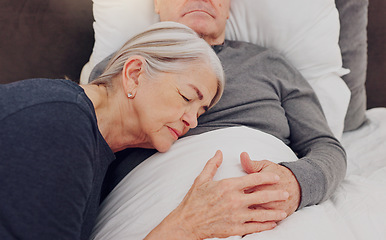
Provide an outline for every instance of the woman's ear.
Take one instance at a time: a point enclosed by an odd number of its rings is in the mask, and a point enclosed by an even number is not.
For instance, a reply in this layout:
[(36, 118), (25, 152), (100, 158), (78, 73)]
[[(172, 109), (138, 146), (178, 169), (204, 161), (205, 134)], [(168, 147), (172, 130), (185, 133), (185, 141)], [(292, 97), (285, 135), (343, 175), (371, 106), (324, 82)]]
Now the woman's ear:
[(122, 83), (125, 94), (128, 95), (130, 92), (134, 97), (140, 81), (140, 77), (144, 72), (145, 63), (145, 59), (141, 56), (131, 56), (125, 63), (122, 72)]

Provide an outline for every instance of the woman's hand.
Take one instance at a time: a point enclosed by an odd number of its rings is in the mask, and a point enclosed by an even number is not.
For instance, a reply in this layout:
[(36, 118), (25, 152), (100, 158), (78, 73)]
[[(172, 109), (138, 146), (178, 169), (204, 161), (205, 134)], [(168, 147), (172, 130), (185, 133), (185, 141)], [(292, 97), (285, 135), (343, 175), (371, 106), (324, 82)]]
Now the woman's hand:
[(253, 206), (279, 201), (285, 201), (289, 196), (287, 192), (282, 190), (273, 190), (255, 191), (250, 194), (248, 190), (256, 186), (276, 184), (280, 180), (278, 175), (271, 173), (256, 173), (247, 175), (242, 177), (226, 179), (218, 181), (213, 181), (213, 178), (222, 162), (222, 155), (221, 151), (217, 151), (214, 157), (210, 159), (179, 206), (162, 221), (145, 239), (201, 239), (217, 237), (222, 238), (234, 235), (243, 235), (271, 229), (276, 226), (276, 222), (284, 219), (287, 215), (284, 211), (280, 210), (255, 209)]

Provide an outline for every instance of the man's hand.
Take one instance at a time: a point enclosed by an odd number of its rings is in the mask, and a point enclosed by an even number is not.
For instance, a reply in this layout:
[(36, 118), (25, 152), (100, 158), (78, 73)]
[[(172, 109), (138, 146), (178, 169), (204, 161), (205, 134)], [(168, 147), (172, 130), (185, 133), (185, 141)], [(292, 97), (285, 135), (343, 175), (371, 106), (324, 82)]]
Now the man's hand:
[(263, 185), (257, 186), (249, 190), (251, 192), (263, 190), (280, 190), (286, 191), (290, 194), (289, 198), (285, 201), (273, 202), (259, 205), (256, 207), (261, 207), (267, 209), (284, 210), (288, 216), (295, 212), (298, 207), (300, 203), (301, 194), (301, 190), (298, 182), (293, 173), (289, 169), (285, 167), (267, 160), (257, 161), (252, 161), (247, 153), (243, 152), (240, 156), (241, 164), (243, 168), (248, 174), (255, 173), (271, 172), (276, 174), (280, 177), (280, 181), (276, 184), (267, 185)]

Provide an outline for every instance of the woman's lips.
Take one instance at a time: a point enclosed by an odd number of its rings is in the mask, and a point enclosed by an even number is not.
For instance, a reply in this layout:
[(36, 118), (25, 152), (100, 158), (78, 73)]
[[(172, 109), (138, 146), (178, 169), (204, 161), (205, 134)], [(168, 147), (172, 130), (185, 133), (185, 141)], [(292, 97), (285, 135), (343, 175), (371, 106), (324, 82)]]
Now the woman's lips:
[(174, 129), (175, 128), (168, 127), (168, 128), (171, 133), (171, 134), (175, 139), (176, 141), (178, 139), (181, 134), (178, 130)]

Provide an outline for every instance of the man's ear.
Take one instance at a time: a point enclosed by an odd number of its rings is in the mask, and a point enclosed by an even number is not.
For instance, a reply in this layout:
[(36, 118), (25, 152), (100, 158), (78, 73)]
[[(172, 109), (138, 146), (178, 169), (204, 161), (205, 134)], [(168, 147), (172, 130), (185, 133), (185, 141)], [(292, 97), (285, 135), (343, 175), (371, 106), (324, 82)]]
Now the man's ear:
[(154, 9), (155, 13), (159, 14), (160, 10), (159, 12), (159, 1), (158, 0), (154, 0)]
[(140, 77), (144, 72), (144, 68), (146, 63), (144, 58), (141, 56), (134, 55), (136, 56), (131, 56), (125, 63), (122, 72), (122, 84), (126, 95), (130, 92), (134, 97), (139, 84), (140, 78)]

